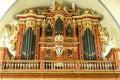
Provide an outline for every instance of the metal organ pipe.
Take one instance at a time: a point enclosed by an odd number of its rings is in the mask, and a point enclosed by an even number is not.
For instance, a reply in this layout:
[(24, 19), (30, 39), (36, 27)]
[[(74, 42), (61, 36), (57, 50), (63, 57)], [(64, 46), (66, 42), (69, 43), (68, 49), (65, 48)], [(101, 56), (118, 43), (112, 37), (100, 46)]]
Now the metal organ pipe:
[(94, 35), (92, 33), (89, 28), (87, 28), (84, 33), (83, 36), (83, 48), (85, 53), (84, 54), (84, 59), (87, 60), (94, 60), (96, 55), (94, 55), (95, 49)]
[(27, 29), (24, 35), (23, 41), (23, 45), (22, 48), (23, 46), (22, 53), (22, 59), (25, 59), (30, 60), (34, 58), (33, 55), (32, 56), (35, 46), (35, 37), (34, 32), (31, 27), (29, 29), (28, 27), (28, 31)]

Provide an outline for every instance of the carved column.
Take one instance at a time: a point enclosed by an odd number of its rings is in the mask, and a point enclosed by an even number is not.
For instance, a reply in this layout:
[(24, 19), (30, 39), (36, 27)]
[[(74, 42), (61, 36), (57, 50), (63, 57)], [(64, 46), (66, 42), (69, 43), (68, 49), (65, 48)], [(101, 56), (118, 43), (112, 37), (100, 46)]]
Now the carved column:
[(42, 25), (42, 37), (41, 35), (42, 39), (41, 41), (44, 42), (45, 40), (45, 34), (46, 22), (47, 21), (43, 20)]
[(96, 51), (97, 59), (100, 60), (102, 59), (101, 47), (100, 40), (100, 35), (98, 27), (99, 27), (97, 22), (97, 24), (95, 23), (94, 23), (95, 32), (96, 44)]
[(22, 21), (19, 21), (18, 30), (17, 42), (16, 49), (16, 58), (19, 59), (20, 59), (21, 56), (22, 46), (23, 35), (24, 29), (23, 29), (25, 25), (25, 24), (24, 20), (20, 20)]
[(40, 21), (38, 20), (36, 24), (36, 41), (35, 45), (36, 43), (35, 50), (35, 58), (36, 60), (39, 59), (39, 58), (40, 54), (39, 56), (40, 52), (39, 42), (39, 38), (40, 34), (39, 35), (40, 31)]
[(53, 17), (52, 20), (52, 25), (51, 23), (52, 31), (52, 41), (54, 41), (55, 35), (55, 21)]
[(77, 41), (76, 30), (76, 21), (74, 19), (73, 21), (72, 24), (73, 22), (72, 28), (73, 26), (73, 38), (75, 42)]
[(63, 22), (64, 22), (64, 29), (63, 32), (64, 30), (63, 34), (65, 42), (66, 40), (66, 28), (67, 26), (65, 18)]
[(82, 40), (82, 25), (81, 21), (78, 21), (78, 43), (79, 41), (78, 48), (78, 60), (82, 60), (83, 58), (83, 52), (82, 45), (83, 47)]

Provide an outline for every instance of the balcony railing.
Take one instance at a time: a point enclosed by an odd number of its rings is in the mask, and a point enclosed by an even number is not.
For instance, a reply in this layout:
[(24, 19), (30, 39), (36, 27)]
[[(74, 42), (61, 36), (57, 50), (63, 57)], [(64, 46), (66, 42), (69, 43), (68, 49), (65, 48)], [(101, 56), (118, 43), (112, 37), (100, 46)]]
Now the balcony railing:
[(4, 61), (0, 61), (0, 71), (1, 73), (6, 72), (10, 72), (8, 71), (16, 72), (17, 74), (18, 70), (20, 72), (25, 71), (23, 72), (27, 71), (29, 73), (30, 71), (45, 72), (107, 72), (105, 71), (110, 72), (108, 71), (112, 72), (116, 72), (120, 71), (119, 63), (120, 63), (119, 61), (78, 61), (80, 60), (72, 61), (56, 61), (40, 60), (2, 60)]

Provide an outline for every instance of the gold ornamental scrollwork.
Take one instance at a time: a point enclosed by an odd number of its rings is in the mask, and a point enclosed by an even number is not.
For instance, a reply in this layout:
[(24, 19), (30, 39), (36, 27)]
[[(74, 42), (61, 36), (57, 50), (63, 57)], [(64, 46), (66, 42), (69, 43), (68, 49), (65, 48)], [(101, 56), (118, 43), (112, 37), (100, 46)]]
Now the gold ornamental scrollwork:
[(91, 21), (84, 21), (82, 22), (83, 30), (83, 35), (84, 33), (85, 32), (88, 27), (93, 34), (94, 34), (93, 31), (92, 26), (93, 26)]
[(7, 31), (7, 35), (8, 33), (7, 40), (10, 40), (8, 42), (10, 43), (7, 43), (11, 45), (11, 46), (7, 48), (11, 48), (9, 49), (13, 51), (16, 49), (17, 35), (18, 35), (17, 26), (8, 24), (6, 25)]
[(106, 29), (106, 27), (101, 27), (100, 25), (99, 29), (100, 33), (100, 42), (102, 46), (102, 51), (105, 52), (106, 50), (106, 46), (107, 46), (109, 41), (109, 37), (108, 33)]
[(95, 52), (90, 53), (90, 54), (84, 51), (84, 54), (87, 56), (91, 57), (96, 54), (95, 53)]
[(24, 10), (24, 14), (36, 14), (36, 12), (34, 8), (29, 8), (31, 9), (26, 9)]
[(72, 22), (72, 26), (76, 27), (77, 25), (77, 23), (73, 18)]
[(46, 20), (45, 19), (41, 22), (41, 26), (44, 28), (42, 29), (46, 28), (47, 24), (46, 25)]
[(29, 30), (27, 29), (29, 28), (33, 28), (31, 29), (35, 31), (36, 21), (34, 20), (27, 20), (26, 23), (26, 30), (25, 31)]

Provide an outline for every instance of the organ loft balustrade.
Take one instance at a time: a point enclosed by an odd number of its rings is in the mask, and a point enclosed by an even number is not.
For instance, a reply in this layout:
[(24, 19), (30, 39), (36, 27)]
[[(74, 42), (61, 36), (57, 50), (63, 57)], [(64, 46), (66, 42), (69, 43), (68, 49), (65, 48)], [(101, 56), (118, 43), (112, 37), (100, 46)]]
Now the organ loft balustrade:
[(0, 73), (28, 73), (32, 72), (43, 73), (49, 72), (50, 73), (54, 73), (58, 72), (63, 73), (61, 72), (71, 73), (69, 72), (73, 73), (71, 72), (80, 73), (85, 73), (89, 72), (94, 73), (94, 72), (99, 73), (103, 72), (104, 74), (105, 72), (118, 73), (120, 70), (120, 65), (119, 67), (120, 61), (79, 61), (81, 60), (73, 61), (58, 61), (48, 60), (50, 61), (46, 60), (2, 60), (0, 65)]

